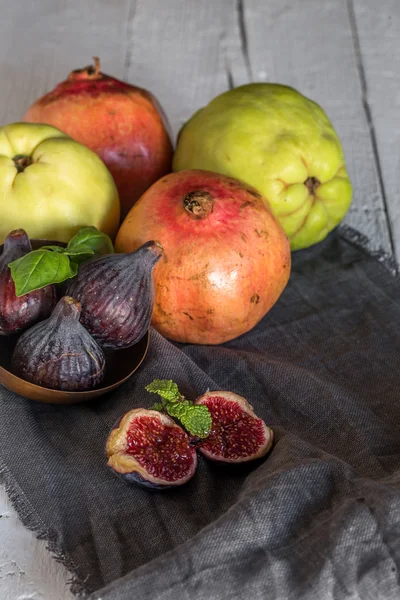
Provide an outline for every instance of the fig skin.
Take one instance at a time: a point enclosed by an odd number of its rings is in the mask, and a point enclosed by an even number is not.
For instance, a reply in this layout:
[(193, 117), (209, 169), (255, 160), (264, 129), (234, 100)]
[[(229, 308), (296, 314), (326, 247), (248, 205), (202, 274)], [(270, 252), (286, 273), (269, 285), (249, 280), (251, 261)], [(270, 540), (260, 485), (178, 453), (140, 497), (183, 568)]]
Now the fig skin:
[(212, 418), (212, 428), (208, 437), (197, 445), (199, 452), (207, 459), (220, 463), (240, 464), (256, 460), (265, 456), (271, 448), (273, 440), (273, 431), (265, 424), (263, 420), (257, 417), (252, 407), (245, 398), (232, 392), (224, 391), (212, 391), (204, 394), (195, 400), (195, 405), (203, 404), (209, 408)]
[(91, 389), (100, 384), (104, 377), (105, 365), (105, 357), (103, 351), (83, 326), (79, 323), (80, 307), (79, 302), (68, 296), (64, 296), (58, 303), (50, 318), (37, 324), (22, 334), (17, 343), (11, 361), (12, 369), (17, 375), (30, 382), (43, 387), (65, 391), (83, 391)]
[[(153, 410), (138, 408), (130, 411), (123, 416), (111, 431), (106, 444), (106, 454), (108, 461), (108, 465), (114, 473), (130, 484), (136, 484), (147, 489), (156, 490), (164, 490), (183, 485), (194, 476), (197, 466), (197, 453), (186, 432), (169, 417), (163, 413)], [(163, 478), (159, 472), (162, 468), (158, 459), (160, 455), (166, 456), (166, 472), (171, 464), (173, 472), (165, 473)], [(149, 456), (154, 456), (153, 469), (154, 473), (149, 472)], [(174, 443), (179, 447), (176, 453), (172, 452), (172, 461), (168, 455)], [(183, 470), (182, 476), (178, 477), (180, 466)], [(129, 431), (133, 431), (130, 438)], [(136, 452), (129, 449), (133, 448)]]
[(81, 302), (81, 322), (85, 327), (102, 346), (113, 349), (127, 348), (138, 342), (149, 329), (154, 301), (153, 268), (162, 256), (163, 248), (158, 242), (148, 241), (135, 251), (127, 254), (111, 254), (92, 259), (82, 264), (76, 277), (67, 285), (66, 292)]
[(30, 252), (32, 248), (28, 235), (22, 228), (9, 233), (4, 242), (3, 252), (0, 256), (0, 335), (7, 336), (20, 332), (39, 321), (47, 318), (51, 313), (57, 302), (57, 293), (54, 284), (18, 297), (16, 296), (15, 287), (8, 264)]

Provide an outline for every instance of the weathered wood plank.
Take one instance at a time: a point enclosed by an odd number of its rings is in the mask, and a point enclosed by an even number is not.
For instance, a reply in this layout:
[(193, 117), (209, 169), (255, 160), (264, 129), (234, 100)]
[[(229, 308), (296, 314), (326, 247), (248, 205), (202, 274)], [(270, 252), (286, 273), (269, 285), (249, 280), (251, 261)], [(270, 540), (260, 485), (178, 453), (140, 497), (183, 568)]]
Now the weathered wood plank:
[(393, 240), (398, 264), (400, 260), (400, 204), (399, 200), (400, 164), (399, 154), (400, 144), (400, 4), (398, 0), (380, 0), (378, 9), (375, 0), (349, 0), (350, 14), (354, 15), (353, 28), (359, 42), (359, 57), (364, 69), (363, 75), (364, 79), (363, 99), (364, 105), (371, 118), (371, 134), (374, 138), (379, 159), (382, 192), (385, 199), (391, 227)]
[(192, 113), (229, 87), (248, 81), (248, 74), (242, 52), (239, 32), (237, 4), (236, 0), (207, 1), (155, 0), (137, 0), (130, 29), (130, 61), (125, 76), (130, 81), (147, 88), (156, 95), (168, 116), (174, 136)]
[(106, 2), (102, 0), (92, 0), (88, 2), (78, 2), (66, 0), (37, 0), (29, 3), (19, 0), (11, 3), (6, 0), (0, 0), (2, 16), (0, 23), (0, 78), (1, 84), (0, 107), (0, 125), (20, 119), (30, 104), (65, 78), (72, 69), (82, 67), (92, 62), (92, 56), (97, 55), (102, 58), (102, 70), (113, 74), (118, 77), (123, 76), (127, 50), (128, 18), (131, 4), (129, 0), (120, 0), (116, 2)]
[[(300, 3), (294, 3), (289, 0), (271, 0), (264, 2), (257, 0), (243, 0), (243, 8), (249, 59), (253, 79), (283, 83), (293, 86), (322, 105), (330, 117), (343, 143), (346, 161), (354, 188), (354, 201), (345, 222), (360, 231), (370, 239), (371, 249), (392, 253), (386, 210), (381, 190), (369, 124), (362, 101), (363, 94), (348, 8), (346, 0), (304, 0)], [(376, 49), (379, 44), (378, 40), (370, 46)], [(373, 0), (369, 0), (372, 11)], [(390, 52), (390, 43), (386, 51)]]
[[(89, 64), (93, 55), (99, 55), (102, 59), (102, 70), (123, 78), (127, 53), (128, 17), (134, 5), (134, 0), (76, 2), (68, 0), (37, 0), (32, 2), (0, 0), (0, 79), (1, 83), (0, 106), (0, 125), (19, 120), (31, 102), (63, 80), (71, 70)], [(38, 541), (32, 532), (24, 528), (7, 500), (4, 489), (0, 486), (0, 515), (4, 515), (0, 522), (0, 598), (10, 600), (21, 598), (36, 598), (46, 600), (70, 600), (72, 596), (67, 587), (68, 574), (63, 566), (54, 561), (47, 549), (45, 541)]]

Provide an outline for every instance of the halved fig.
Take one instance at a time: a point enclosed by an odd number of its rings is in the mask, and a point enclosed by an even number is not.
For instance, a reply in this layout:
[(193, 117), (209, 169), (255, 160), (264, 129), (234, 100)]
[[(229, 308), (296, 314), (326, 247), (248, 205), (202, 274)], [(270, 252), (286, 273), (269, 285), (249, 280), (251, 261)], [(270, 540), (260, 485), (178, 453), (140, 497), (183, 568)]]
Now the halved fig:
[(251, 461), (262, 457), (269, 451), (273, 440), (273, 432), (254, 412), (253, 408), (244, 397), (228, 391), (205, 392), (194, 403), (206, 405), (212, 415), (212, 428), (209, 436), (198, 444), (197, 449), (207, 458), (218, 462), (233, 463), (241, 463)]
[(109, 467), (129, 483), (135, 483), (147, 488), (158, 489), (164, 489), (184, 484), (194, 476), (197, 466), (197, 456), (196, 451), (185, 431), (168, 416), (157, 411), (139, 408), (130, 411), (124, 415), (118, 424), (111, 432), (107, 441), (106, 450)]

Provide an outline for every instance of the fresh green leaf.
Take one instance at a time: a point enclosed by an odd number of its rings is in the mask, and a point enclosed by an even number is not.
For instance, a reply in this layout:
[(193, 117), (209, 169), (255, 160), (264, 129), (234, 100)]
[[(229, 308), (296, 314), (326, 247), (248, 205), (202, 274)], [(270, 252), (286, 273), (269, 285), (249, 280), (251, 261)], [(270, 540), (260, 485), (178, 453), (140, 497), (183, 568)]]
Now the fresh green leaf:
[(212, 418), (208, 408), (204, 405), (195, 405), (191, 402), (186, 400), (179, 402), (171, 402), (166, 404), (167, 411), (170, 416), (180, 421), (186, 430), (191, 434), (200, 438), (204, 438), (208, 436), (211, 430), (212, 424)]
[(178, 400), (182, 397), (179, 392), (177, 384), (170, 380), (155, 380), (145, 387), (146, 391), (153, 393), (156, 393), (168, 401)]
[(70, 251), (67, 249), (65, 249), (64, 253), (69, 256), (74, 256), (90, 255), (94, 255), (95, 253), (94, 251), (88, 248), (84, 252), (83, 250), (79, 250), (73, 251), (75, 250)]
[(40, 246), (42, 247), (39, 249), (44, 249), (53, 251), (59, 253), (65, 253), (65, 248), (60, 246), (52, 245), (47, 245), (45, 246)]
[(40, 249), (31, 252), (16, 260), (9, 264), (11, 274), (15, 284), (16, 294), (18, 297), (50, 284), (62, 282), (75, 276), (79, 267), (63, 254), (44, 249)]
[(88, 251), (84, 253), (82, 252), (68, 252), (66, 249), (65, 254), (68, 256), (75, 262), (79, 265), (91, 258), (95, 255), (94, 251)]
[(162, 412), (166, 409), (165, 408), (164, 404), (160, 403), (156, 403), (149, 409), (151, 410), (155, 410), (161, 412)]
[(48, 245), (29, 253), (17, 260), (10, 263), (11, 274), (15, 284), (17, 296), (21, 296), (37, 289), (43, 288), (47, 285), (60, 283), (75, 276), (81, 263), (96, 255), (113, 253), (114, 249), (110, 238), (93, 226), (81, 227), (76, 235), (70, 240), (66, 248), (56, 245)]
[(211, 430), (212, 424), (212, 418), (208, 408), (204, 405), (196, 405), (192, 402), (185, 399), (180, 393), (177, 384), (170, 380), (155, 380), (144, 388), (149, 392), (159, 394), (163, 400), (162, 403), (157, 403), (151, 408), (164, 412), (166, 411), (170, 416), (180, 422), (187, 431), (192, 435), (200, 438), (204, 438), (208, 436)]
[(101, 232), (94, 226), (81, 227), (76, 235), (69, 241), (65, 252), (70, 255), (87, 254), (99, 254), (97, 255), (115, 253), (111, 239), (105, 234)]

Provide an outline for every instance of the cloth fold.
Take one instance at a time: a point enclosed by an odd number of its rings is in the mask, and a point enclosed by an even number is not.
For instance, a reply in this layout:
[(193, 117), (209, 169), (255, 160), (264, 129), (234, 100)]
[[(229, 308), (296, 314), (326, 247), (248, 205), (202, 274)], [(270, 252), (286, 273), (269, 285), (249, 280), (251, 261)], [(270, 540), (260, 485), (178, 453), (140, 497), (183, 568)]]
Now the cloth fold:
[[(0, 474), (24, 523), (49, 541), (49, 548), (72, 571), (74, 592), (91, 600), (173, 600), (232, 600), (245, 598), (278, 600), (351, 599), (397, 600), (400, 596), (400, 360), (400, 282), (379, 261), (335, 231), (320, 245), (294, 254), (291, 280), (277, 304), (251, 332), (221, 346), (199, 346), (171, 343), (152, 329), (149, 352), (137, 374), (110, 396), (91, 404), (72, 406), (52, 406), (33, 403), (0, 388)], [(155, 378), (174, 379), (185, 396), (192, 399), (209, 389), (227, 389), (245, 396), (275, 433), (274, 446), (265, 461), (239, 469), (219, 467), (200, 459), (195, 478), (182, 488), (160, 493), (152, 493), (117, 479), (107, 468), (103, 447), (112, 425), (127, 409), (151, 405), (155, 399), (143, 389)]]

